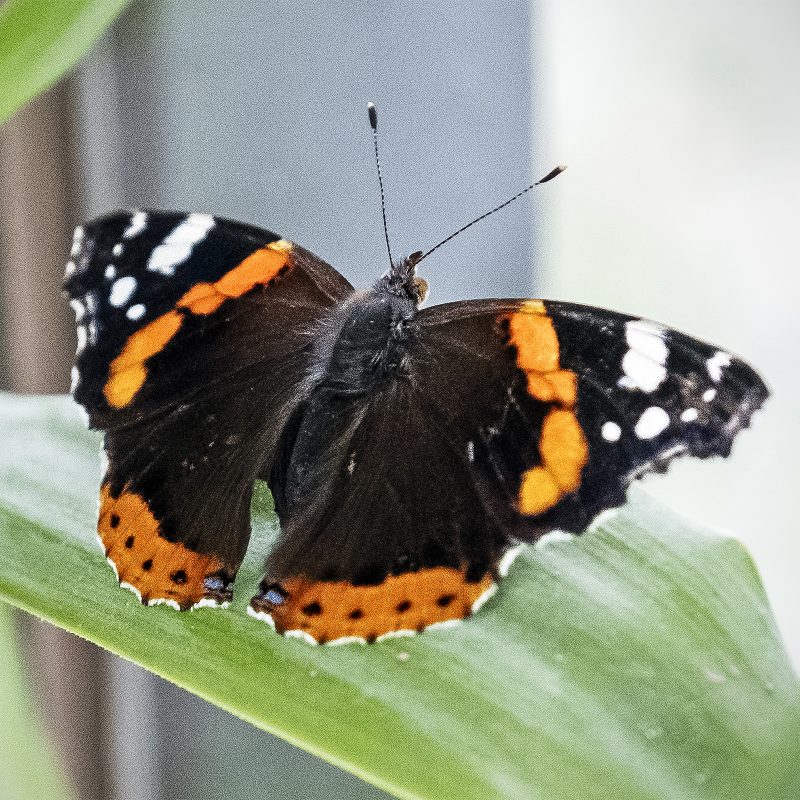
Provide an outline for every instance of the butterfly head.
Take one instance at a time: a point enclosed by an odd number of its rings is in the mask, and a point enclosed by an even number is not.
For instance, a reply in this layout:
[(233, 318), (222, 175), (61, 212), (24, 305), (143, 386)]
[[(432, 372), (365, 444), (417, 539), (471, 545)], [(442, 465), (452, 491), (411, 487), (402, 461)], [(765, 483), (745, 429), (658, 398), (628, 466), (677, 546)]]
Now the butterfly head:
[(416, 251), (402, 260), (393, 262), (391, 268), (378, 283), (378, 289), (412, 300), (417, 307), (426, 299), (429, 289), (428, 281), (416, 275), (416, 265), (422, 257), (422, 251)]

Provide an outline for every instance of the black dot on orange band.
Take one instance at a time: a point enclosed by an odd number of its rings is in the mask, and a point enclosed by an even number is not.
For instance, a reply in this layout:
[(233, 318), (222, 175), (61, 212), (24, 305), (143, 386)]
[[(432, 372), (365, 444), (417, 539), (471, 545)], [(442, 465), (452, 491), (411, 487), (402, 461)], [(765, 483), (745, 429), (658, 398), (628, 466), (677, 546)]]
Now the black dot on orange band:
[(124, 544), (127, 549), (131, 549), (133, 546), (135, 539), (134, 535), (129, 535), (126, 539)]
[(148, 571), (152, 568), (153, 564), (153, 563), (152, 559), (148, 559), (142, 563), (142, 568), (144, 571)]
[(349, 618), (353, 620), (357, 620), (363, 617), (364, 613), (362, 609), (355, 609), (349, 613)]
[(404, 600), (397, 604), (396, 609), (397, 613), (403, 613), (407, 611), (411, 608), (412, 604), (410, 600)]
[(444, 608), (450, 605), (455, 598), (455, 595), (451, 594), (446, 594), (439, 597), (436, 602), (438, 606)]
[(121, 520), (120, 521), (120, 516), (117, 514), (112, 514), (110, 520), (110, 527), (113, 528), (117, 528)]
[(311, 602), (302, 608), (303, 613), (308, 616), (316, 616), (322, 613), (322, 608), (319, 603), (315, 602)]
[(186, 583), (187, 579), (187, 574), (183, 569), (179, 569), (170, 576), (172, 581), (177, 584), (182, 584)]

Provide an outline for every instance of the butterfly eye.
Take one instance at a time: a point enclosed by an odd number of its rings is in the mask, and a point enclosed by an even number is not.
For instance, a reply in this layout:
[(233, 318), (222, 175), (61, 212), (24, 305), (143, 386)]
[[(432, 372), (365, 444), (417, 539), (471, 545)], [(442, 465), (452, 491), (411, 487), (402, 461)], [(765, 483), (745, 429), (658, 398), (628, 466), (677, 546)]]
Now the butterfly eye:
[(416, 276), (411, 282), (410, 291), (417, 304), (423, 303), (428, 294), (429, 289), (429, 285), (427, 281)]

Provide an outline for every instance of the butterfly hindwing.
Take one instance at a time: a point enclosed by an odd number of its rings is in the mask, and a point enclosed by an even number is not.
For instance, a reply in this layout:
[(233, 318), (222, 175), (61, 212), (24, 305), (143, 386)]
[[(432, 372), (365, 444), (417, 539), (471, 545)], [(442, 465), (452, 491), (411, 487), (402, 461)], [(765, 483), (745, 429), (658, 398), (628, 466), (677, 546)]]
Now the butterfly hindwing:
[(355, 639), (371, 641), (396, 631), (416, 632), (437, 623), (465, 617), (493, 588), (499, 563), (510, 542), (488, 515), (472, 483), (465, 451), (454, 445), (447, 430), (410, 384), (404, 381), (386, 386), (367, 398), (358, 396), (336, 400), (322, 392), (307, 405), (292, 436), (284, 469), (272, 476), (271, 484), (281, 522), (281, 537), (267, 561), (267, 573), (258, 596), (251, 602), (254, 613), (267, 617), (282, 632), (293, 632), (319, 642)]
[(99, 535), (120, 579), (149, 602), (169, 602), (181, 607), (227, 600), (250, 533), (250, 499), (255, 475), (268, 468), (280, 433), (308, 374), (307, 351), (323, 314), (353, 290), (335, 270), (306, 251), (264, 230), (204, 215), (151, 212), (122, 212), (98, 219), (77, 231), (65, 286), (77, 315), (79, 340), (73, 396), (88, 410), (91, 426), (104, 430), (108, 467), (101, 491)]

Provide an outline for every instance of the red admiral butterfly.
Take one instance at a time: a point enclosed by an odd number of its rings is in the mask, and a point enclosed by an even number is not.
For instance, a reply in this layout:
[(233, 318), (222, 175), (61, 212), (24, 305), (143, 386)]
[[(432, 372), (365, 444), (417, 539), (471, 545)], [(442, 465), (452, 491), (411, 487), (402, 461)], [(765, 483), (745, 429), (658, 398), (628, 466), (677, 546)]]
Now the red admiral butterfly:
[(76, 314), (79, 340), (72, 395), (89, 411), (90, 426), (104, 431), (108, 468), (102, 482), (98, 529), (104, 551), (120, 580), (147, 604), (166, 603), (180, 609), (227, 604), (249, 539), (251, 494), (257, 478), (269, 483), (282, 529), (249, 612), (284, 632), (316, 642), (371, 641), (465, 618), (492, 593), (516, 546), (556, 529), (580, 533), (602, 511), (624, 503), (626, 487), (645, 472), (663, 469), (676, 455), (728, 456), (734, 438), (769, 394), (752, 368), (723, 350), (652, 322), (603, 309), (545, 300), (496, 299), (457, 302), (419, 309), (428, 285), (417, 274), (420, 252), (398, 262), (368, 291), (356, 291), (334, 268), (296, 244), (259, 228), (203, 214), (134, 211), (103, 216), (76, 230), (65, 286)]

